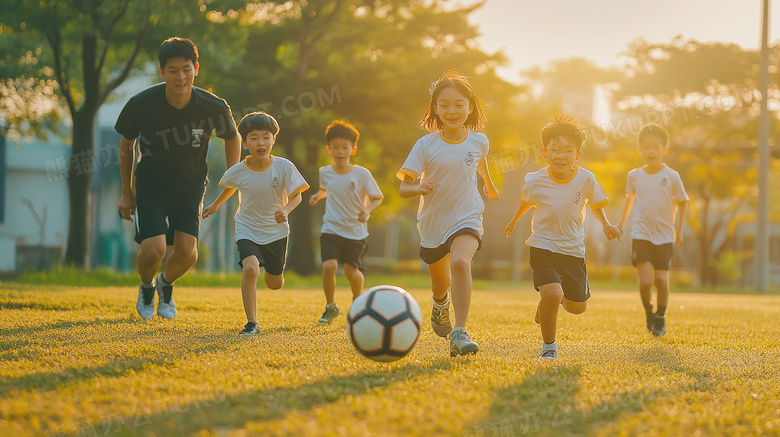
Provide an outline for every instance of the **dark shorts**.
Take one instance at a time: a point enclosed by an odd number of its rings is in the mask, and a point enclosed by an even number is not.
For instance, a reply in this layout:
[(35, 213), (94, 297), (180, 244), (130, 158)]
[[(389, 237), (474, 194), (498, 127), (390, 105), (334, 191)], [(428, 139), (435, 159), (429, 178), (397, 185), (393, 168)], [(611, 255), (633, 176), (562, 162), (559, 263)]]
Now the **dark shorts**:
[(358, 240), (348, 239), (337, 235), (326, 233), (320, 235), (321, 253), (321, 260), (324, 262), (330, 260), (336, 259), (338, 263), (345, 264), (349, 264), (361, 271), (365, 270), (363, 257), (368, 245), (366, 239)]
[(585, 259), (573, 256), (556, 253), (545, 249), (530, 247), (530, 265), (533, 271), (534, 288), (538, 291), (541, 286), (553, 283), (560, 283), (566, 299), (575, 302), (585, 302), (590, 298)]
[(266, 272), (272, 275), (281, 275), (284, 271), (286, 263), (287, 249), (287, 237), (264, 245), (259, 244), (247, 239), (241, 239), (236, 242), (239, 254), (239, 260), (238, 264), (243, 268), (242, 262), (246, 257), (254, 255), (258, 259), (260, 267), (264, 267)]
[(444, 258), (450, 251), (450, 247), (455, 237), (465, 234), (473, 235), (478, 241), (479, 245), (477, 250), (481, 249), (482, 239), (478, 231), (471, 228), (462, 228), (449, 237), (443, 244), (435, 248), (428, 248), (420, 247), (419, 254), (420, 258), (427, 264), (433, 264)]
[(656, 245), (649, 241), (645, 240), (635, 240), (632, 240), (632, 250), (631, 261), (634, 266), (644, 262), (650, 262), (655, 270), (670, 270), (674, 245), (671, 243)]
[(205, 190), (195, 190), (187, 194), (178, 194), (164, 193), (156, 189), (140, 185), (136, 186), (136, 210), (134, 219), (136, 231), (135, 241), (140, 244), (143, 240), (160, 235), (166, 235), (167, 245), (172, 245), (175, 231), (180, 231), (198, 237), (201, 220), (201, 214)]

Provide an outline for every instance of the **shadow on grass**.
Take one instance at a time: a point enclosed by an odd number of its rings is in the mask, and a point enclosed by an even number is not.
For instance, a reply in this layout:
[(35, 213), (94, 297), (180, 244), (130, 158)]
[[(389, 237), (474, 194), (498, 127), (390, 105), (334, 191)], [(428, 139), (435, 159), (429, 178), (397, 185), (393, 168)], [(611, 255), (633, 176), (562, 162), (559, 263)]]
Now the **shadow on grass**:
[(615, 422), (623, 413), (641, 410), (645, 402), (657, 396), (640, 385), (618, 387), (614, 390), (596, 395), (588, 396), (581, 392), (582, 369), (577, 366), (570, 367), (551, 363), (529, 376), (520, 384), (503, 389), (498, 392), (491, 407), (490, 418), (486, 421), (463, 429), (462, 436), (507, 435), (519, 436), (528, 435), (587, 435), (610, 423)]
[(406, 365), (389, 369), (384, 366), (369, 373), (329, 378), (293, 387), (280, 387), (257, 391), (249, 388), (241, 381), (226, 381), (218, 387), (198, 388), (163, 399), (157, 399), (152, 407), (156, 410), (155, 414), (142, 413), (142, 406), (135, 406), (131, 409), (139, 413), (135, 416), (102, 416), (97, 423), (84, 425), (78, 432), (88, 436), (94, 430), (99, 433), (101, 424), (107, 421), (115, 425), (113, 435), (169, 435), (174, 429), (176, 435), (191, 435), (203, 430), (210, 430), (218, 433), (224, 430), (241, 429), (282, 418), (287, 414), (306, 411), (321, 405), (330, 404), (349, 397), (363, 395), (390, 387), (394, 383), (427, 376), (453, 367), (449, 360), (443, 360), (426, 366), (418, 365)]

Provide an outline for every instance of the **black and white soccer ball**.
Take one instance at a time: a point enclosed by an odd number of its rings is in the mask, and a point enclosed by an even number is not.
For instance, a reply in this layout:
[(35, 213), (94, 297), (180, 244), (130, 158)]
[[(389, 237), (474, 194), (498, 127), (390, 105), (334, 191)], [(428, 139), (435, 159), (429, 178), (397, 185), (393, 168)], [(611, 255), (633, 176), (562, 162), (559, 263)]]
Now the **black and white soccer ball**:
[(395, 361), (407, 355), (414, 347), (418, 339), (422, 324), (422, 314), (419, 306), (413, 297), (407, 292), (399, 287), (388, 285), (381, 285), (370, 288), (358, 296), (353, 302), (348, 312), (346, 325), (347, 335), (359, 353), (370, 359), (384, 362)]

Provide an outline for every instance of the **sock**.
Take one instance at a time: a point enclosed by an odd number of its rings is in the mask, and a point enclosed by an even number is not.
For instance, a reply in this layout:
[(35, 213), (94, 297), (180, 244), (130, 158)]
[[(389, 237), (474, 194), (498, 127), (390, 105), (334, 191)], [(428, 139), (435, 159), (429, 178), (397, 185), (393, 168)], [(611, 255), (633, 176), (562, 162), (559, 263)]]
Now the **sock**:
[(163, 272), (159, 276), (159, 277), (162, 281), (163, 284), (161, 285), (172, 285), (172, 283), (166, 280)]
[(465, 328), (461, 327), (456, 327), (452, 329), (451, 333), (458, 331), (462, 331), (465, 332)]
[(334, 302), (326, 304), (326, 307), (330, 308), (334, 308), (337, 307), (337, 304)]
[(442, 298), (436, 298), (434, 295), (433, 298), (434, 303), (438, 304), (438, 306), (443, 306), (449, 302), (449, 293), (448, 293)]
[(558, 350), (558, 346), (556, 341), (555, 340), (551, 343), (543, 343), (542, 351), (553, 350)]
[(663, 317), (665, 315), (665, 311), (667, 307), (668, 306), (661, 306), (659, 305), (656, 312), (656, 315)]
[(147, 282), (141, 281), (141, 285), (145, 288), (153, 288), (154, 286), (155, 285), (150, 282), (148, 284)]
[[(651, 302), (644, 303), (643, 301), (643, 305), (647, 314), (652, 314), (653, 312), (653, 307)], [(659, 308), (660, 310), (660, 307)]]

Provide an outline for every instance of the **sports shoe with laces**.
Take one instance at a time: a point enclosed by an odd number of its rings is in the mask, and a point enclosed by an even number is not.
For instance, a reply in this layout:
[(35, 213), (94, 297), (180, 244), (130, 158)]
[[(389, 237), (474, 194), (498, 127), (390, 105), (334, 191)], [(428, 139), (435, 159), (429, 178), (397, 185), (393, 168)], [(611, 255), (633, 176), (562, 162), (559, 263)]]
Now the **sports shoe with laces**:
[(157, 310), (157, 314), (162, 317), (168, 319), (175, 318), (177, 314), (175, 303), (172, 297), (173, 288), (172, 284), (165, 284), (163, 278), (163, 274), (161, 271), (156, 278), (156, 289), (159, 297)]
[(656, 315), (653, 316), (653, 323), (652, 334), (656, 336), (662, 336), (666, 333), (665, 326), (665, 317), (663, 316)]
[(330, 324), (340, 313), (340, 307), (336, 304), (331, 305), (327, 305), (324, 312), (318, 321), (321, 324)]
[(245, 325), (243, 329), (239, 334), (242, 335), (249, 336), (259, 334), (259, 329), (257, 323), (250, 321)]
[(449, 306), (450, 302), (449, 298), (445, 304), (440, 305), (435, 302), (433, 304), (431, 316), (431, 326), (434, 332), (439, 336), (445, 338), (450, 334), (453, 328), (450, 319)]
[(558, 354), (556, 349), (552, 349), (548, 350), (543, 350), (539, 358), (541, 360), (557, 360), (558, 358)]
[(449, 335), (450, 339), (450, 351), (451, 357), (458, 355), (474, 354), (479, 351), (480, 348), (478, 344), (470, 339), (470, 337), (466, 331), (462, 329), (452, 330)]
[(145, 319), (149, 319), (153, 318), (154, 314), (154, 299), (155, 289), (154, 285), (150, 287), (144, 287), (142, 283), (139, 287), (139, 294), (137, 304), (137, 310), (140, 316)]

